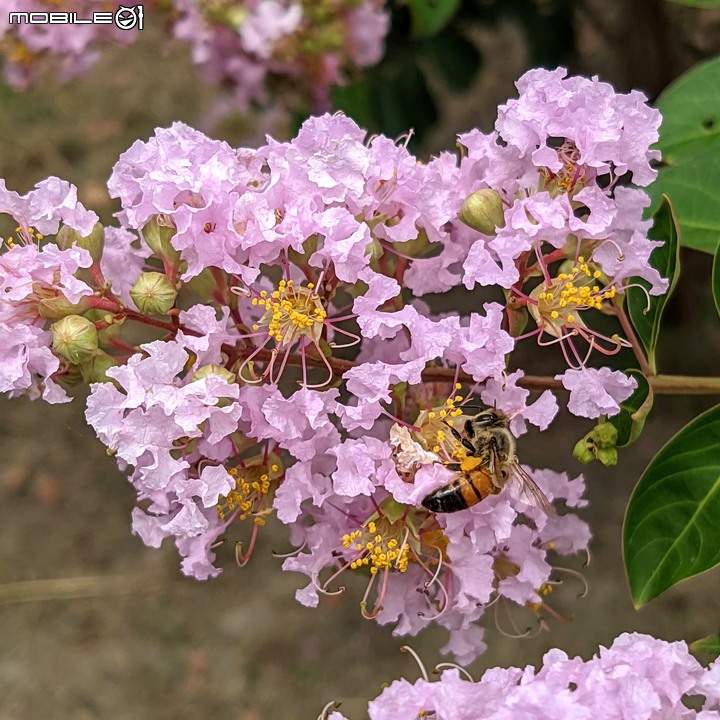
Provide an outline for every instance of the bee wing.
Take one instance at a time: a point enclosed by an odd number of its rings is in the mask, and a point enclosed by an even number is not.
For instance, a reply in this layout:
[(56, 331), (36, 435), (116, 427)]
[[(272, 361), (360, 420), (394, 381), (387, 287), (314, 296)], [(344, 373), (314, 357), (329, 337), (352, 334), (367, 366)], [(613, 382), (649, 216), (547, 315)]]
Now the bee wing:
[(554, 517), (556, 514), (552, 505), (544, 493), (538, 486), (532, 478), (520, 465), (517, 461), (513, 461), (511, 468), (510, 475), (507, 482), (512, 486), (513, 495), (526, 504), (537, 507), (544, 511), (549, 517)]

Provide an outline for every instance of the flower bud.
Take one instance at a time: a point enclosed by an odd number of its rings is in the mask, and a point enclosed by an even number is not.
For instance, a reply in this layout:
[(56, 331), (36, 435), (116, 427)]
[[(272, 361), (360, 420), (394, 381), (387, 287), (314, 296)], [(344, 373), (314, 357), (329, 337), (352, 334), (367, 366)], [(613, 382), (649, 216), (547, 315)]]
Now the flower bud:
[(177, 289), (164, 274), (157, 272), (143, 272), (130, 290), (130, 295), (137, 308), (143, 313), (165, 314), (173, 307), (177, 294)]
[(70, 315), (59, 320), (51, 326), (53, 341), (52, 348), (55, 353), (64, 357), (74, 364), (78, 364), (89, 357), (98, 347), (98, 338), (97, 331), (93, 322), (79, 315)]
[(66, 299), (62, 294), (55, 297), (40, 300), (37, 307), (38, 313), (41, 318), (55, 320), (71, 315), (78, 315), (87, 311), (90, 307), (92, 301), (90, 296), (85, 296), (77, 303), (72, 303)]
[(364, 254), (367, 258), (369, 255), (370, 261), (377, 260), (384, 254), (383, 248), (380, 242), (375, 237), (368, 244), (365, 249)]
[(491, 189), (482, 189), (474, 192), (466, 198), (460, 209), (459, 216), (460, 220), (471, 228), (488, 235), (494, 235), (497, 228), (505, 227), (504, 212), (502, 201), (498, 192)]
[(104, 245), (104, 228), (102, 224), (97, 222), (88, 236), (81, 236), (77, 230), (68, 226), (63, 226), (59, 231), (57, 235), (57, 243), (60, 247), (67, 248), (73, 245), (80, 247), (87, 250), (95, 264), (99, 263), (103, 253)]
[(436, 252), (441, 250), (442, 246), (438, 243), (431, 243), (424, 228), (420, 228), (417, 237), (410, 240), (394, 242), (392, 247), (401, 253), (410, 257), (422, 257), (435, 256)]
[(85, 383), (100, 382), (108, 382), (112, 380), (105, 374), (109, 368), (118, 366), (118, 362), (111, 356), (102, 350), (98, 349), (91, 356), (81, 363), (80, 368)]
[(592, 462), (593, 459), (597, 459), (605, 466), (616, 465), (618, 456), (616, 446), (618, 435), (618, 430), (613, 424), (602, 419), (589, 433), (576, 444), (573, 450), (573, 456), (579, 461), (586, 464)]
[(611, 448), (599, 448), (597, 451), (597, 457), (600, 462), (605, 466), (613, 466), (617, 464), (618, 455), (616, 447)]
[(191, 377), (191, 381), (197, 381), (212, 375), (216, 375), (224, 379), (229, 383), (234, 383), (236, 379), (236, 375), (228, 370), (224, 367), (216, 364), (210, 364), (200, 368), (193, 373)]
[(589, 464), (595, 459), (594, 446), (589, 440), (587, 436), (577, 442), (573, 450), (573, 457), (580, 462), (584, 464)]
[(159, 216), (155, 215), (146, 223), (142, 230), (142, 234), (145, 241), (148, 245), (158, 257), (163, 258), (172, 265), (177, 265), (180, 258), (180, 253), (172, 246), (171, 239), (176, 233), (176, 228), (169, 226), (159, 224)]

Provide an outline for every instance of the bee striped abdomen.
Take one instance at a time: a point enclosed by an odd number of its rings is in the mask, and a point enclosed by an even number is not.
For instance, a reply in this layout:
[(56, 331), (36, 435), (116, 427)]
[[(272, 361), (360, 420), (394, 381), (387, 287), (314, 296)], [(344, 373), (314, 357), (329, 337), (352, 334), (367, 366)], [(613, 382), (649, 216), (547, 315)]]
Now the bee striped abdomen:
[(449, 484), (439, 488), (424, 499), (421, 504), (429, 510), (439, 513), (448, 513), (463, 510), (476, 504), (486, 497), (494, 492), (491, 480), (487, 473), (479, 471), (473, 471), (461, 476)]

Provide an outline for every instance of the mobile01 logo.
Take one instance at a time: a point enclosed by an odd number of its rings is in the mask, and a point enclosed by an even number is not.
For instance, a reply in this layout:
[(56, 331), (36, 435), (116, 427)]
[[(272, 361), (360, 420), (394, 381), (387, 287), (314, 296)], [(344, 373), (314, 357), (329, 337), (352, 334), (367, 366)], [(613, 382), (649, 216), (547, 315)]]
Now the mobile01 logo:
[(127, 6), (120, 5), (115, 12), (105, 11), (95, 11), (88, 17), (79, 17), (77, 12), (61, 12), (57, 11), (35, 12), (9, 12), (9, 25), (29, 24), (33, 25), (50, 24), (82, 25), (93, 24), (114, 24), (121, 30), (143, 29), (143, 22), (144, 16), (143, 5)]

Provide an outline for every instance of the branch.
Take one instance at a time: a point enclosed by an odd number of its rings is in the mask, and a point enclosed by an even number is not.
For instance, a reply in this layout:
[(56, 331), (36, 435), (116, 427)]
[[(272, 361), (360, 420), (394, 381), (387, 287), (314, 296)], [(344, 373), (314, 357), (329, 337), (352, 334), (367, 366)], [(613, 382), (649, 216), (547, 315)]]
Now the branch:
[[(654, 393), (659, 394), (710, 395), (720, 395), (720, 377), (705, 377), (670, 375), (651, 375), (647, 379)], [(456, 382), (473, 385), (477, 382), (472, 376), (453, 367), (438, 367), (427, 367), (422, 373), (423, 380), (430, 382)], [(534, 391), (540, 391), (548, 389), (556, 391), (565, 391), (561, 381), (549, 376), (525, 375), (517, 381), (518, 386)], [(353, 361), (335, 358), (327, 358), (327, 362), (332, 369), (335, 377), (339, 378), (359, 364)], [(249, 351), (243, 351), (225, 343), (223, 351), (235, 359), (245, 357)], [(305, 355), (305, 364), (314, 367), (326, 367), (321, 360)], [(270, 361), (273, 351), (263, 350), (255, 354), (259, 361)], [(292, 353), (288, 355), (287, 364), (300, 366), (302, 361), (300, 356)]]

